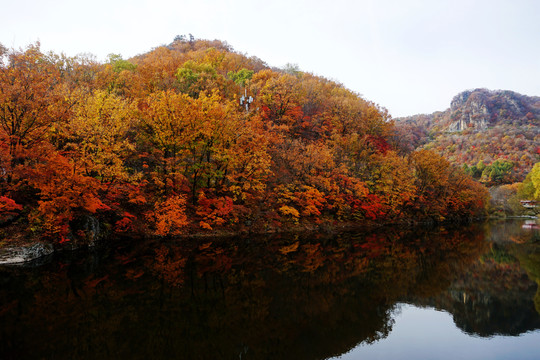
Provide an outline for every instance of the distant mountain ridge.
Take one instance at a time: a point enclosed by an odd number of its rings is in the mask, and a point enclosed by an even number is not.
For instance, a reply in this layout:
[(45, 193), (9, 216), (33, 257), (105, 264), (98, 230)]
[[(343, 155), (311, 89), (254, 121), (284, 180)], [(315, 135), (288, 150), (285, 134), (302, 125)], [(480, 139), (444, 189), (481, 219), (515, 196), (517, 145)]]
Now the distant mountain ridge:
[(480, 88), (472, 90), (467, 90), (460, 93), (453, 98), (447, 110), (427, 115), (416, 115), (397, 119), (398, 121), (415, 122), (420, 121), (426, 125), (426, 119), (429, 127), (444, 131), (462, 131), (467, 129), (484, 130), (491, 126), (503, 123), (507, 124), (522, 125), (533, 122), (539, 123), (540, 115), (540, 97), (523, 95), (509, 90), (491, 90)]
[[(435, 150), (452, 162), (467, 168), (475, 166), (471, 174), (489, 185), (518, 181), (522, 181), (535, 162), (540, 161), (540, 97), (523, 95), (513, 91), (503, 90), (473, 89), (461, 92), (452, 99), (448, 109), (430, 114), (422, 114), (396, 119), (397, 134), (404, 149), (427, 148)], [(504, 176), (498, 176), (496, 181), (489, 175), (490, 169), (483, 174), (485, 167), (495, 162), (507, 164)]]

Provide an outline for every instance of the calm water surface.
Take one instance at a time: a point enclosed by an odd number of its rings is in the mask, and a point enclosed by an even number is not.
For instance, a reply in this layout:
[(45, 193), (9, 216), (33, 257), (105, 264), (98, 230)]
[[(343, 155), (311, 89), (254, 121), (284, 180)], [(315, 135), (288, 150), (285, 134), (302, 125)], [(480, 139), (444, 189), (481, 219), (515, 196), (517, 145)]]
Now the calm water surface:
[(36, 266), (0, 268), (0, 359), (373, 359), (536, 359), (540, 357), (540, 291), (540, 237), (538, 230), (522, 228), (523, 221), (507, 221), (454, 228), (406, 231), (389, 228), (383, 232), (324, 235), (258, 237), (236, 239), (132, 243), (128, 241), (95, 252), (63, 254)]
[(430, 308), (418, 308), (413, 305), (401, 304), (398, 312), (394, 315), (395, 323), (391, 332), (387, 338), (376, 343), (367, 345), (359, 345), (349, 352), (333, 359), (351, 360), (356, 359), (453, 359), (538, 359), (540, 355), (538, 352), (540, 341), (538, 332), (530, 331), (518, 336), (511, 336), (499, 335), (488, 337), (472, 336), (457, 328), (452, 318), (452, 314)]

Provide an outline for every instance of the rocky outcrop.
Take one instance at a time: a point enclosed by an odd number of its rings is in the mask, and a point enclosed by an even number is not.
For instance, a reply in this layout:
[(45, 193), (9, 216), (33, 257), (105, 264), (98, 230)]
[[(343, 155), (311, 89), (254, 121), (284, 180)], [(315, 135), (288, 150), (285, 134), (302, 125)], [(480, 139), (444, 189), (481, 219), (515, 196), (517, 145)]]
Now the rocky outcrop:
[(429, 115), (417, 115), (396, 120), (417, 123), (425, 123), (424, 118), (429, 117), (428, 129), (433, 128), (439, 130), (451, 132), (462, 131), (467, 129), (480, 130), (484, 130), (493, 125), (500, 124), (507, 124), (522, 125), (534, 122), (538, 122), (540, 118), (540, 97), (526, 96), (512, 91), (502, 90), (473, 89), (461, 92), (452, 99), (449, 109)]
[(18, 265), (31, 262), (44, 257), (53, 253), (55, 248), (50, 244), (36, 243), (31, 245), (18, 247), (12, 247), (4, 248), (0, 249), (0, 265)]
[(68, 237), (72, 246), (76, 246), (83, 245), (92, 247), (105, 238), (107, 234), (107, 232), (103, 225), (96, 217), (89, 215), (83, 215), (70, 223), (70, 229), (71, 231)]
[(492, 115), (489, 109), (491, 107), (488, 99), (483, 92), (473, 92), (467, 91), (458, 95), (452, 100), (450, 109), (451, 113), (450, 117), (452, 121), (446, 130), (451, 131), (460, 131), (472, 127), (481, 130), (486, 129), (491, 119)]
[(524, 123), (540, 117), (539, 101), (538, 97), (529, 97), (510, 91), (492, 91), (484, 89), (476, 89), (462, 92), (453, 98), (450, 108), (447, 112), (449, 117), (449, 123), (447, 127), (447, 131), (461, 131), (470, 128), (478, 130), (485, 130), (489, 125), (499, 123)]
[(54, 245), (49, 243), (43, 243), (39, 242), (24, 246), (10, 247), (0, 248), (0, 265), (18, 265), (34, 263), (39, 259), (43, 259), (50, 255), (56, 251), (75, 250), (86, 247), (93, 247), (106, 238), (108, 233), (105, 226), (94, 216), (87, 215), (83, 215), (70, 223), (70, 232), (67, 237), (68, 241), (61, 244)]

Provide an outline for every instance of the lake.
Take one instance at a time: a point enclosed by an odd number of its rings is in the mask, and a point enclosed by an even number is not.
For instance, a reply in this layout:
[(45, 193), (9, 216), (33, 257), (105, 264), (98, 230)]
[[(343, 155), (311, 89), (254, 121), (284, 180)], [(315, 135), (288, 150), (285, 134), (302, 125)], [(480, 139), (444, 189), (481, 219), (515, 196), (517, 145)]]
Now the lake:
[(318, 234), (256, 236), (243, 238), (152, 241), (117, 241), (114, 246), (83, 252), (62, 253), (33, 265), (0, 268), (0, 359), (413, 359), (537, 359), (540, 352), (540, 235), (538, 230), (524, 227), (524, 220), (509, 220), (455, 227), (405, 230), (391, 227), (375, 232), (350, 232), (332, 235)]

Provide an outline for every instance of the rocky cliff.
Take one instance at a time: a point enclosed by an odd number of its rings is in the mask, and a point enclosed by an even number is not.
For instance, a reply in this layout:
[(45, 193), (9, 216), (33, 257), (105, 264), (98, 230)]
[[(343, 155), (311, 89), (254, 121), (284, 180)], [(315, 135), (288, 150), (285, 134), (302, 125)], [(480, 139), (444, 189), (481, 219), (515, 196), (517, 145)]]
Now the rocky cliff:
[(501, 123), (514, 123), (521, 125), (540, 118), (540, 98), (536, 97), (530, 97), (510, 91), (492, 91), (484, 89), (477, 89), (463, 92), (455, 96), (451, 102), (450, 108), (443, 113), (441, 120), (445, 120), (449, 124), (445, 127), (447, 131), (460, 131), (470, 128), (481, 130), (485, 129), (490, 125)]
[(451, 132), (462, 131), (467, 129), (484, 130), (491, 126), (499, 124), (507, 124), (522, 125), (538, 123), (540, 119), (540, 97), (523, 95), (512, 91), (501, 90), (475, 89), (464, 91), (454, 97), (450, 103), (450, 107), (444, 111), (426, 115), (417, 115), (395, 119), (400, 123), (421, 123), (432, 129)]

